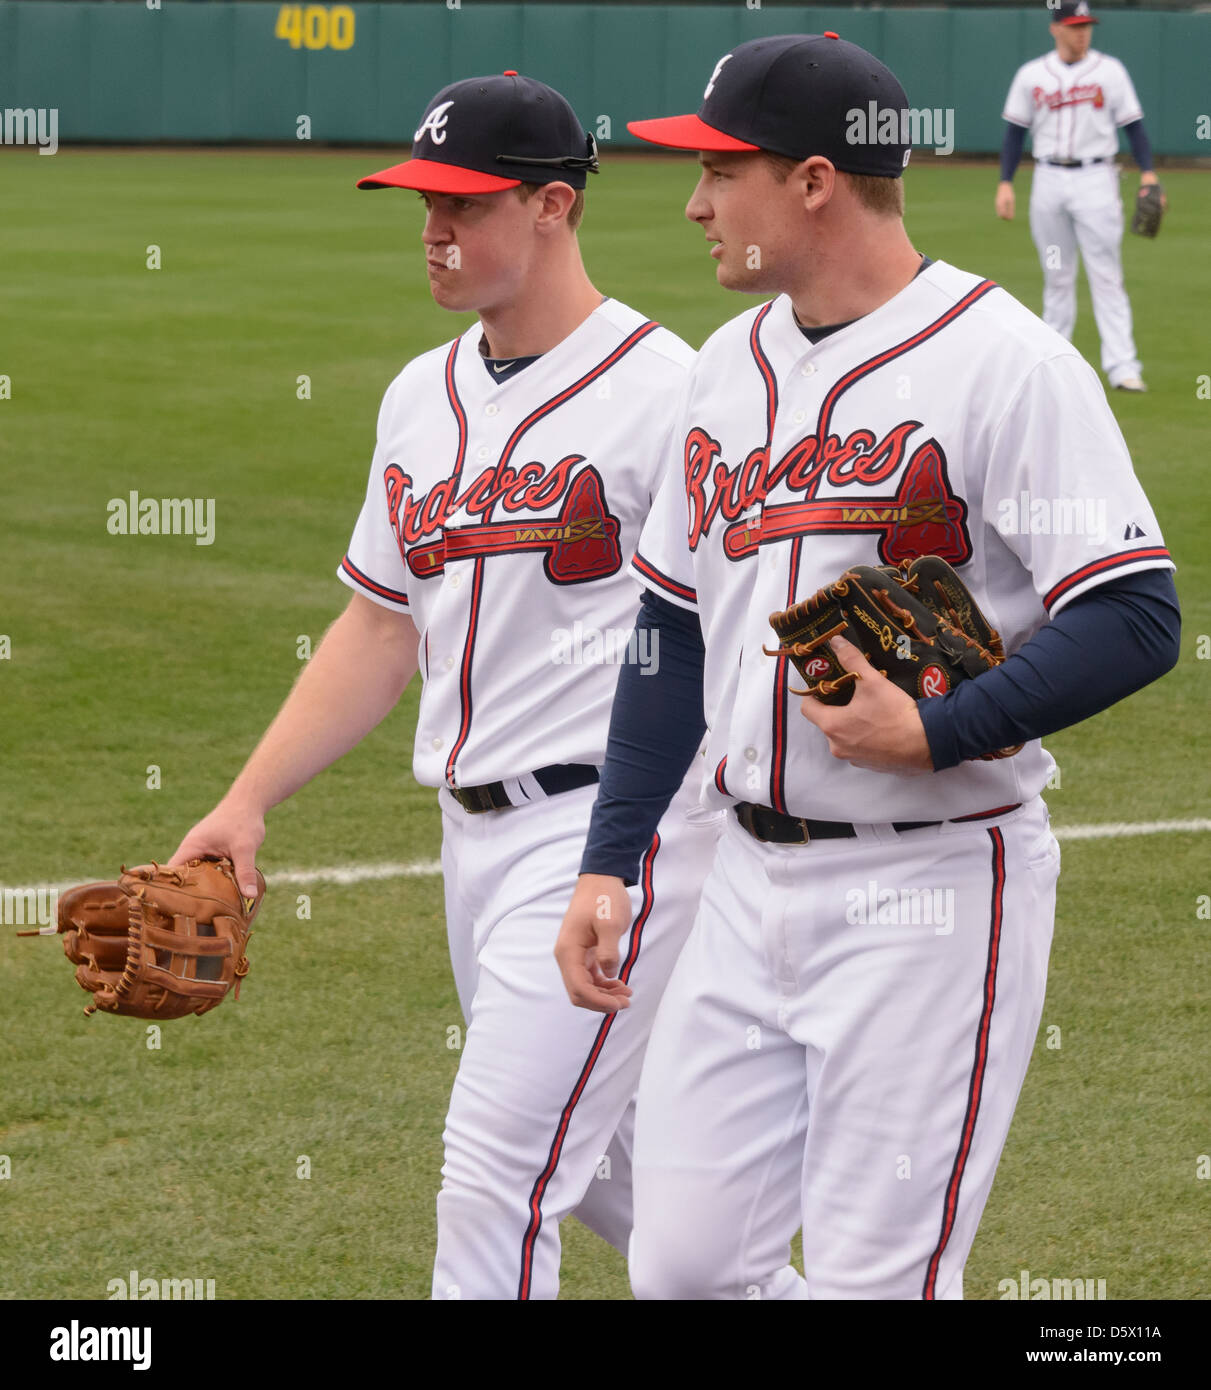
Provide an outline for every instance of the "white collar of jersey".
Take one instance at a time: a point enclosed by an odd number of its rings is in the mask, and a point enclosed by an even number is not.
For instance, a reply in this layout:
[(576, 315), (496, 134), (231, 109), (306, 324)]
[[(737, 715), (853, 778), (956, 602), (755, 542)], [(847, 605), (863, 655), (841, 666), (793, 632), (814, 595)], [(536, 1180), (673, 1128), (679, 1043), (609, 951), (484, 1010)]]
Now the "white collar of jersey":
[(778, 359), (772, 362), (776, 373), (781, 373), (808, 355), (825, 352), (831, 345), (848, 342), (851, 333), (860, 332), (865, 333), (883, 317), (890, 321), (906, 310), (911, 314), (915, 305), (936, 297), (940, 273), (954, 271), (946, 262), (935, 259), (925, 269), (918, 272), (904, 288), (881, 305), (814, 344), (804, 336), (797, 321), (790, 297), (785, 294), (778, 296), (761, 330), (762, 347)]

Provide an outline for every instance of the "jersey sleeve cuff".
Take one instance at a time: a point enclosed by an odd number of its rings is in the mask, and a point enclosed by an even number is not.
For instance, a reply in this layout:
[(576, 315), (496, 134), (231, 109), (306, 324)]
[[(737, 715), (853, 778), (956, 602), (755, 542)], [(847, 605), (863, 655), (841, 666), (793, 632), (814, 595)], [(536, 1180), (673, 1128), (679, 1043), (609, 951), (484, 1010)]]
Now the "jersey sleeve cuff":
[(631, 564), (631, 570), (634, 575), (644, 586), (653, 590), (661, 597), (681, 608), (697, 613), (698, 603), (696, 590), (691, 586), (678, 582), (637, 552)]
[(361, 593), (382, 606), (401, 612), (409, 612), (409, 603), (407, 595), (378, 583), (362, 572), (346, 554), (336, 572), (339, 579), (356, 592)]
[(1166, 547), (1150, 547), (1102, 558), (1080, 568), (1063, 579), (1046, 594), (1042, 602), (1050, 617), (1054, 617), (1067, 603), (1110, 579), (1145, 570), (1156, 568), (1177, 569)]

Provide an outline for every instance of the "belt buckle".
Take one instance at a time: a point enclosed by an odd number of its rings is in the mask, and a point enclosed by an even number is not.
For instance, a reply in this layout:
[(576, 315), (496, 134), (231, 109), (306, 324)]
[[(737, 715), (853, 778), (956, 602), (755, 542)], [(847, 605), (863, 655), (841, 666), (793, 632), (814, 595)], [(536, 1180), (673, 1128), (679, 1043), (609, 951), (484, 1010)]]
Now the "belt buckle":
[(802, 832), (803, 837), (800, 843), (806, 845), (811, 844), (811, 839), (806, 818), (800, 817), (797, 820)]
[(758, 820), (758, 807), (751, 803), (741, 803), (737, 809), (738, 818), (744, 830), (759, 843), (772, 843), (762, 832)]
[(480, 787), (472, 788), (451, 788), (452, 793), (465, 811), (470, 814), (480, 814), (494, 809), (485, 789)]

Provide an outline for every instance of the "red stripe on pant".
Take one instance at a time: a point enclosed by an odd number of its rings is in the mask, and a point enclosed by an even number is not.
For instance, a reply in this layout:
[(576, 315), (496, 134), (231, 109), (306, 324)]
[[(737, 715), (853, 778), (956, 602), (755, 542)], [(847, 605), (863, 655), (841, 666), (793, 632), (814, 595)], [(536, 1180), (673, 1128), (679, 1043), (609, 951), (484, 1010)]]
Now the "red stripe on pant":
[[(532, 1277), (533, 1254), (542, 1223), (542, 1200), (556, 1170), (573, 1112), (588, 1082), (617, 1014), (610, 1014), (601, 1023), (583, 1068), (561, 1113), (546, 1165), (535, 1182), (529, 1201), (530, 1218), (522, 1243), (518, 1300), (527, 1300), (530, 1296)], [(644, 858), (641, 874), (642, 902), (631, 929), (628, 955), (619, 972), (619, 978), (627, 982), (639, 953), (643, 932), (653, 904), (652, 884), (655, 858), (660, 846), (660, 837), (657, 831)]]
[(988, 1040), (994, 1003), (1002, 924), (1005, 877), (1005, 850), (1003, 834), (999, 827), (988, 830), (992, 846), (992, 887), (989, 946), (983, 989), (983, 1003), (979, 1023), (967, 1105), (959, 1145), (946, 1191), (940, 1236), (928, 1264), (922, 1297), (927, 1300), (935, 1299), (938, 1267), (954, 1226), (961, 1183), (970, 1149), (980, 1103), (987, 1062)]

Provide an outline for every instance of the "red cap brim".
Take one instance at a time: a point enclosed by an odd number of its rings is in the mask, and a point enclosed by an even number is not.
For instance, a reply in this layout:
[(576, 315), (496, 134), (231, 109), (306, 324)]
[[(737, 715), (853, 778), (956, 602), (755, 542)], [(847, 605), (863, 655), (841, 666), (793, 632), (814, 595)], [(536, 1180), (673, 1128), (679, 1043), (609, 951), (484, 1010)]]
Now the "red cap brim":
[(1094, 18), (1086, 16), (1086, 17), (1075, 16), (1058, 20), (1057, 23), (1062, 26), (1072, 26), (1090, 24), (1098, 24), (1100, 21)]
[(483, 173), (460, 166), (422, 159), (411, 159), (359, 180), (356, 186), (361, 189), (402, 188), (429, 192), (453, 194), (483, 194), (496, 192), (519, 186), (521, 181)]
[(757, 151), (759, 146), (737, 139), (708, 125), (694, 114), (672, 117), (641, 120), (627, 123), (627, 130), (645, 141), (679, 149), (714, 151)]

